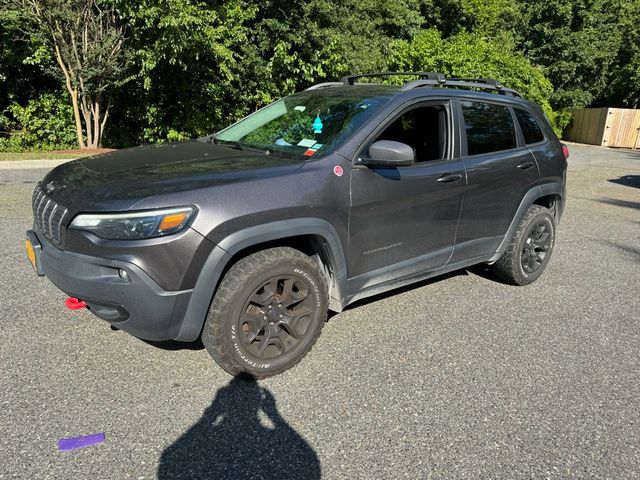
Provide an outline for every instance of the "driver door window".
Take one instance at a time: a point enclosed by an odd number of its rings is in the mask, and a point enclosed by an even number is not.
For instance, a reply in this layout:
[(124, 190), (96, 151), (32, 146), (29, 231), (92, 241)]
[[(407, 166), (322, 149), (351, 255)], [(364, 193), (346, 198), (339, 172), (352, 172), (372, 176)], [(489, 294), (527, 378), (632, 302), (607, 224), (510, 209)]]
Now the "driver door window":
[(416, 162), (423, 162), (443, 159), (447, 158), (447, 111), (443, 105), (430, 105), (413, 109), (404, 113), (390, 124), (375, 140), (390, 140), (399, 142), (409, 145), (415, 150)]

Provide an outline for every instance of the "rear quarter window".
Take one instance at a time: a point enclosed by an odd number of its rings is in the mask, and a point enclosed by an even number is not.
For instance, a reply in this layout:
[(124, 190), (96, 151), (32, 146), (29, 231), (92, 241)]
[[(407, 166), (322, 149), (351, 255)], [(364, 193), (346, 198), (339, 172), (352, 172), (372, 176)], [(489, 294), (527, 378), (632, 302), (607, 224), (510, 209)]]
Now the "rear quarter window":
[(514, 111), (524, 137), (526, 144), (532, 144), (540, 142), (544, 140), (544, 135), (538, 123), (531, 113), (525, 110), (518, 108), (514, 108)]
[(463, 101), (461, 103), (465, 125), (468, 155), (475, 155), (512, 149), (517, 147), (515, 128), (511, 114), (507, 106), (488, 103)]

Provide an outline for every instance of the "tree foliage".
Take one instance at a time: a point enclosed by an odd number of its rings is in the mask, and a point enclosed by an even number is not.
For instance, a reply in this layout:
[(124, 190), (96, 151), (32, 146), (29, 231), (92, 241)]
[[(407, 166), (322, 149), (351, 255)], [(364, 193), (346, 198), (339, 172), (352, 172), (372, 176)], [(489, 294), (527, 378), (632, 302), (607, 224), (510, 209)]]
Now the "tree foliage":
[(119, 24), (119, 16), (112, 6), (93, 0), (5, 0), (4, 11), (21, 20), (21, 28), (24, 33), (49, 49), (58, 66), (54, 71), (63, 82), (70, 96), (75, 122), (77, 140), (80, 147), (96, 148), (100, 145), (110, 106), (109, 95), (124, 77), (127, 66), (127, 57), (123, 48), (124, 38), (124, 27)]
[(611, 82), (612, 70), (619, 52), (621, 41), (620, 29), (614, 28), (619, 14), (620, 0), (532, 0), (525, 3), (523, 27), (527, 30), (522, 33), (524, 39), (522, 43), (527, 56), (533, 61), (546, 67), (545, 71), (556, 89), (551, 100), (555, 108), (580, 108), (588, 105), (604, 94)]
[(497, 42), (488, 40), (480, 34), (463, 32), (443, 40), (440, 33), (433, 28), (421, 32), (410, 41), (396, 41), (392, 51), (390, 69), (400, 71), (437, 71), (451, 77), (468, 78), (497, 78), (505, 85), (518, 90), (528, 99), (540, 105), (558, 130), (564, 126), (553, 111), (549, 102), (553, 89), (551, 82), (545, 77), (542, 69), (533, 65), (523, 56), (514, 52)]
[(73, 148), (76, 144), (77, 138), (75, 132), (73, 117), (73, 110), (63, 90), (55, 93), (45, 93), (31, 100), (24, 107), (15, 102), (10, 104), (7, 110), (11, 119), (6, 119), (6, 127), (12, 131), (11, 135), (0, 139), (0, 151), (18, 151), (39, 150), (46, 151), (63, 148)]
[(622, 40), (619, 52), (611, 73), (611, 87), (604, 91), (604, 99), (599, 99), (599, 103), (606, 103), (631, 108), (640, 108), (640, 0), (632, 0), (623, 3), (619, 12), (619, 33)]
[(192, 0), (0, 0), (0, 131), (27, 131), (18, 119), (18, 108), (37, 105), (41, 96), (58, 95), (61, 79), (68, 88), (71, 108), (77, 95), (76, 136), (96, 146), (104, 130), (104, 143), (119, 147), (166, 140), (177, 140), (211, 133), (276, 99), (317, 82), (336, 79), (345, 74), (398, 69), (440, 71), (448, 75), (494, 77), (541, 105), (558, 130), (566, 121), (565, 109), (591, 105), (638, 106), (640, 102), (640, 0)]

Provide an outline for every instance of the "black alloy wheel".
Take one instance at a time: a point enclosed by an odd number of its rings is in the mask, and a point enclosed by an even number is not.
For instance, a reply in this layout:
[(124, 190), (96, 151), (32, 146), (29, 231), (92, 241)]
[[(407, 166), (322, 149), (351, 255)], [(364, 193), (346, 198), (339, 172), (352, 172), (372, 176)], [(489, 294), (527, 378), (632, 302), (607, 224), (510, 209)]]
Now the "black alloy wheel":
[(530, 230), (526, 240), (522, 251), (521, 260), (523, 270), (527, 273), (532, 273), (539, 269), (544, 263), (545, 258), (552, 245), (552, 235), (545, 220), (534, 225)]
[(292, 275), (280, 276), (270, 279), (257, 288), (250, 296), (237, 323), (242, 348), (249, 354), (257, 358), (266, 359), (273, 359), (285, 353), (295, 346), (308, 333), (314, 306), (314, 298), (310, 293), (312, 288), (306, 279)]
[(543, 272), (549, 262), (555, 242), (555, 220), (549, 209), (539, 205), (532, 205), (523, 216), (511, 238), (506, 249), (500, 258), (491, 266), (491, 270), (501, 279), (508, 283), (515, 285), (527, 285), (537, 280)]

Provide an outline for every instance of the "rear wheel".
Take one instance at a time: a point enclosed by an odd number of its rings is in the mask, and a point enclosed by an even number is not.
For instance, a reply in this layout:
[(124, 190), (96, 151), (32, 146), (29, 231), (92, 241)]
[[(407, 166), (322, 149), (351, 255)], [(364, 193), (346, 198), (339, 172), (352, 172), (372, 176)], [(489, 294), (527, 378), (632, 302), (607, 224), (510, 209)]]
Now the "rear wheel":
[(208, 352), (219, 365), (232, 375), (248, 373), (257, 378), (265, 378), (282, 372), (296, 365), (309, 351), (317, 339), (327, 317), (328, 301), (326, 282), (318, 264), (301, 252), (290, 247), (280, 247), (257, 252), (239, 261), (231, 268), (222, 281), (212, 303), (202, 334), (202, 340)]
[(528, 210), (521, 221), (504, 254), (491, 268), (498, 277), (509, 283), (516, 285), (526, 285), (532, 283), (542, 274), (550, 259), (555, 240), (555, 221), (548, 209), (538, 205), (533, 205)]

